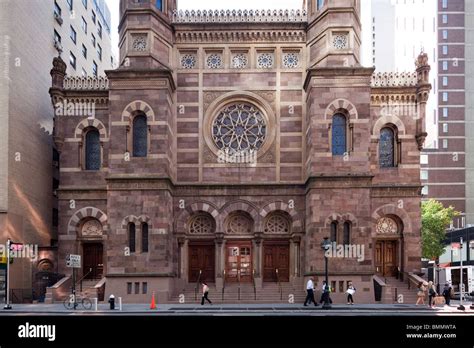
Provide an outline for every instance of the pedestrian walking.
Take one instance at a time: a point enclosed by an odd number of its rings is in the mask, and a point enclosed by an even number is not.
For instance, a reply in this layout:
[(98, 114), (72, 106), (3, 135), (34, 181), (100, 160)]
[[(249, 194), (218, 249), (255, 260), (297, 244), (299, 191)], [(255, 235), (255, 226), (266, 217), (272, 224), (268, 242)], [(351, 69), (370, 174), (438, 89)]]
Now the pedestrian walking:
[(207, 300), (212, 306), (212, 303), (210, 299), (208, 297), (209, 292), (209, 288), (206, 282), (202, 282), (202, 293), (203, 293), (201, 301), (201, 305), (204, 305), (205, 300)]
[(424, 306), (425, 302), (425, 296), (426, 288), (423, 282), (419, 282), (417, 289), (417, 298), (416, 305), (423, 304)]
[(428, 306), (431, 308), (433, 308), (435, 304), (434, 301), (434, 300), (437, 295), (437, 291), (436, 293), (435, 287), (432, 281), (429, 281), (428, 284), (428, 291), (429, 301)]
[(450, 285), (449, 283), (446, 283), (443, 289), (442, 295), (445, 299), (445, 302), (449, 307), (451, 298), (452, 297), (453, 289)]
[(348, 286), (348, 287), (346, 291), (347, 295), (347, 304), (353, 305), (354, 304), (353, 295), (355, 294), (356, 290), (351, 281), (350, 283), (349, 281)]
[(332, 300), (330, 297), (331, 288), (330, 288), (329, 284), (326, 283), (326, 281), (323, 281), (322, 292), (320, 303), (323, 303), (328, 302), (331, 304), (332, 304)]
[(314, 279), (312, 276), (308, 281), (306, 285), (307, 296), (306, 297), (304, 304), (304, 306), (306, 306), (312, 302), (313, 302), (315, 306), (318, 306), (317, 302), (315, 301), (314, 292)]

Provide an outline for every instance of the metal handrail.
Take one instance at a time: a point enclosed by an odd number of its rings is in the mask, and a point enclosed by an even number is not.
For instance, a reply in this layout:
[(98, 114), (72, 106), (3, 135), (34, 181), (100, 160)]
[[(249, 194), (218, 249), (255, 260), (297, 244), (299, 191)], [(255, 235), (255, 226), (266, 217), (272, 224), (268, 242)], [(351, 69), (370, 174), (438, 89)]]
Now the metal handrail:
[(254, 299), (257, 300), (256, 282), (255, 281), (255, 269), (253, 269), (252, 272), (253, 283), (254, 289)]
[(276, 271), (277, 281), (279, 287), (280, 293), (280, 300), (282, 300), (282, 288), (279, 276), (279, 271), (277, 267), (275, 270)]
[(240, 302), (241, 296), (241, 283), (240, 274), (240, 270), (237, 271), (238, 285), (238, 299)]
[(92, 268), (90, 268), (88, 272), (84, 275), (77, 281), (76, 280), (76, 284), (80, 283), (80, 292), (82, 292), (82, 290), (83, 286), (82, 288), (83, 281), (88, 275), (92, 273)]
[(197, 300), (197, 291), (199, 287), (202, 271), (203, 270), (199, 270), (199, 275), (196, 283), (195, 290), (195, 300)]
[(226, 282), (225, 284), (226, 278), (226, 270), (223, 270), (223, 280), (222, 295), (222, 301), (224, 301), (224, 297)]

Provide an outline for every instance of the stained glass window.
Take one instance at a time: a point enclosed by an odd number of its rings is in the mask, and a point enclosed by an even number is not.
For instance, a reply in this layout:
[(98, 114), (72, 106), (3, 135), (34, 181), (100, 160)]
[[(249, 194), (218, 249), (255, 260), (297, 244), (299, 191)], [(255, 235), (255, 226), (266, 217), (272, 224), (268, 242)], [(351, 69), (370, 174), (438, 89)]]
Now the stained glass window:
[(331, 228), (330, 239), (331, 242), (337, 242), (337, 229), (338, 223), (335, 221), (334, 220), (331, 224)]
[(163, 11), (163, 7), (162, 0), (156, 0), (156, 6), (158, 10)]
[(351, 223), (347, 221), (344, 223), (343, 238), (343, 244), (346, 245), (350, 244), (351, 225)]
[(262, 114), (257, 108), (252, 105), (243, 103), (244, 104), (232, 104), (223, 109), (214, 120), (212, 127), (212, 136), (215, 143), (219, 149), (227, 152), (231, 155), (238, 153), (242, 153), (259, 150), (265, 141), (266, 135), (266, 125), (265, 120)]
[(346, 117), (341, 114), (337, 114), (333, 116), (332, 131), (332, 155), (344, 155), (346, 151)]
[(142, 226), (142, 252), (148, 252), (148, 225), (147, 223), (143, 223)]
[(379, 156), (380, 168), (389, 168), (395, 166), (394, 155), (394, 147), (395, 135), (393, 129), (387, 127), (382, 129), (380, 133)]
[(146, 116), (142, 115), (135, 117), (133, 121), (133, 157), (146, 157), (147, 155), (148, 132), (147, 129), (147, 121)]
[(136, 232), (135, 224), (134, 223), (130, 223), (129, 226), (129, 246), (130, 252), (135, 252), (136, 250), (136, 244), (135, 240)]
[(101, 156), (100, 137), (100, 133), (96, 130), (91, 130), (86, 133), (85, 145), (86, 143), (85, 154), (85, 170), (99, 170), (101, 165)]

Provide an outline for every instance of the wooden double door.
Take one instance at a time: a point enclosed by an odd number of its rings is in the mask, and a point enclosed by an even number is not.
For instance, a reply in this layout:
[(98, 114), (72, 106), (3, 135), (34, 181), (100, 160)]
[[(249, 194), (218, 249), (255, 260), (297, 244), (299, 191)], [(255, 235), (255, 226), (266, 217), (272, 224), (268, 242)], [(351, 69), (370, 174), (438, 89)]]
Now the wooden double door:
[(189, 253), (189, 282), (197, 282), (199, 278), (200, 270), (201, 274), (200, 281), (213, 282), (215, 281), (215, 246), (214, 242), (204, 242), (198, 243), (190, 244), (188, 249)]
[[(263, 282), (277, 282), (279, 277), (280, 282), (289, 282), (289, 243), (284, 241), (265, 241), (263, 245)], [(278, 269), (278, 277), (277, 275), (277, 271)]]
[(377, 241), (375, 247), (375, 262), (376, 272), (384, 276), (396, 276), (398, 272), (397, 271), (398, 264), (397, 249), (397, 241), (393, 240), (387, 240), (385, 241)]
[(85, 279), (98, 279), (102, 278), (104, 270), (103, 257), (103, 245), (100, 243), (84, 243), (83, 246), (83, 273), (84, 275), (90, 272)]

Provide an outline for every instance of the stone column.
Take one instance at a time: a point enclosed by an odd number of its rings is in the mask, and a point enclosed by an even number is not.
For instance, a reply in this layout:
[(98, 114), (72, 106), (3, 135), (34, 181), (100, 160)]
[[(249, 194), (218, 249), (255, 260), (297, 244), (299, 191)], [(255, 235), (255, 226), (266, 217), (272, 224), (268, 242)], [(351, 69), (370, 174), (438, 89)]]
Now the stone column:
[(215, 275), (216, 289), (221, 292), (223, 285), (223, 278), (224, 262), (223, 250), (225, 244), (224, 237), (224, 233), (220, 232), (221, 233), (216, 233), (215, 244)]
[(262, 286), (263, 279), (262, 274), (263, 274), (262, 265), (262, 261), (263, 233), (259, 232), (258, 232), (254, 234), (253, 245), (253, 249), (254, 249), (253, 253), (254, 255), (253, 260), (254, 264), (253, 268), (255, 269), (255, 283), (257, 288), (261, 288)]

